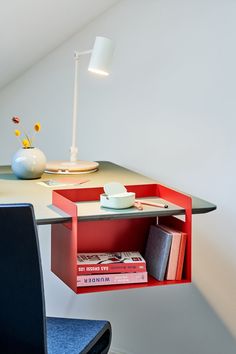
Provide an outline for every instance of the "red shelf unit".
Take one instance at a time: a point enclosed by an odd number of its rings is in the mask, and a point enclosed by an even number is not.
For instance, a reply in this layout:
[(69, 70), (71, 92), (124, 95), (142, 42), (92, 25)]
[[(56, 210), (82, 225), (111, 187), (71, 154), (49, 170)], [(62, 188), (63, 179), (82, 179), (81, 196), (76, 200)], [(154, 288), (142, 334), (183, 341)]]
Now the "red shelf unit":
[(61, 224), (52, 224), (51, 270), (76, 293), (86, 293), (137, 288), (144, 288), (152, 286), (187, 283), (191, 282), (191, 236), (192, 202), (191, 197), (159, 184), (146, 184), (142, 185), (130, 185), (126, 187), (129, 192), (135, 192), (137, 198), (153, 197), (153, 196), (161, 198), (185, 209), (185, 220), (183, 221), (173, 216), (158, 216), (162, 223), (176, 227), (180, 230), (187, 233), (187, 242), (183, 273), (183, 279), (180, 281), (158, 281), (149, 275), (148, 283), (103, 286), (83, 287), (77, 287), (77, 252), (106, 252), (129, 251), (138, 251), (143, 255), (150, 225), (157, 223), (157, 215), (153, 216), (147, 216), (123, 217), (116, 219), (111, 218), (98, 220), (80, 220), (76, 202), (95, 201), (99, 201), (100, 195), (104, 192), (102, 187), (94, 188), (69, 189), (63, 190), (54, 190), (52, 196), (52, 204), (65, 212), (71, 216), (71, 221)]

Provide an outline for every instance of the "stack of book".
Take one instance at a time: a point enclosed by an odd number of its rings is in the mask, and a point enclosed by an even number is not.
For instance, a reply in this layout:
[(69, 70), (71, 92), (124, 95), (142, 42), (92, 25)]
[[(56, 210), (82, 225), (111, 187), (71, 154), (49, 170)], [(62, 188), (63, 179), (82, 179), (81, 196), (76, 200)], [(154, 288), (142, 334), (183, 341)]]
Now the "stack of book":
[(96, 286), (121, 284), (142, 283), (147, 282), (146, 262), (139, 252), (116, 252), (112, 253), (77, 253), (77, 286), (79, 287)]
[(147, 272), (151, 275), (156, 279), (160, 281), (167, 280), (181, 280), (182, 278), (184, 260), (187, 234), (164, 225), (151, 225), (146, 245), (145, 255), (144, 257), (146, 261), (147, 265)]

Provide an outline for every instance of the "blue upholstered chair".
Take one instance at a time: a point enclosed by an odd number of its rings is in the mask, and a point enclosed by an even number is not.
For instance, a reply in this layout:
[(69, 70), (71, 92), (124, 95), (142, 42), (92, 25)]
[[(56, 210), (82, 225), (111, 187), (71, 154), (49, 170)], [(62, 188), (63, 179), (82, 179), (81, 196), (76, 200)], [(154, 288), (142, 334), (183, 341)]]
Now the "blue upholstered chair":
[(104, 354), (108, 352), (110, 346), (111, 336), (111, 327), (109, 321), (91, 320), (85, 320), (58, 318), (46, 318), (45, 312), (44, 296), (41, 263), (39, 249), (37, 230), (34, 217), (34, 213), (32, 205), (26, 204), (13, 204), (11, 205), (0, 205), (0, 282), (1, 286), (0, 293), (0, 353), (7, 354), (81, 354), (87, 353), (92, 354)]

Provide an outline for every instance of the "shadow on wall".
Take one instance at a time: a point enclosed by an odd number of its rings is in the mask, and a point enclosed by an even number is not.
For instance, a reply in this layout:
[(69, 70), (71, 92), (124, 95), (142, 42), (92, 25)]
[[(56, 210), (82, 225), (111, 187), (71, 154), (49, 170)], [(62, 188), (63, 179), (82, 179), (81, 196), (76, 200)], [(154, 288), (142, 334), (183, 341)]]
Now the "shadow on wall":
[[(201, 217), (201, 222), (196, 220), (200, 216), (195, 216), (195, 220), (194, 224), (195, 228), (193, 240), (193, 247), (194, 253), (193, 262), (194, 260), (193, 274), (196, 285), (209, 302), (217, 312), (220, 317), (227, 321), (227, 326), (236, 339), (236, 309), (235, 305), (236, 291), (236, 280), (235, 276), (236, 270), (235, 256), (233, 259), (234, 250), (227, 245), (232, 244), (227, 238), (232, 237), (232, 232), (233, 228), (230, 227), (230, 216), (225, 214), (222, 210), (218, 211), (213, 215), (208, 215), (208, 219), (204, 219), (203, 214)], [(220, 213), (220, 218), (223, 222), (219, 222), (219, 217), (218, 213)], [(224, 242), (222, 244), (222, 238), (224, 238)]]

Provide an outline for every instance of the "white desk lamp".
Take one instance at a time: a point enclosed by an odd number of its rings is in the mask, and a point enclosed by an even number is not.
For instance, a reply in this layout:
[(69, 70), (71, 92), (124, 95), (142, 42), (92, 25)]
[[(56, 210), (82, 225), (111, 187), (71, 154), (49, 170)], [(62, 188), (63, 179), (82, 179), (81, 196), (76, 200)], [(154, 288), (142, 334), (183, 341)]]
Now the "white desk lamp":
[(77, 112), (78, 106), (78, 74), (79, 60), (82, 55), (91, 54), (90, 62), (88, 67), (88, 71), (105, 76), (109, 75), (109, 71), (112, 59), (114, 48), (113, 43), (110, 39), (103, 37), (96, 37), (93, 49), (81, 52), (75, 52), (75, 75), (74, 88), (73, 111), (72, 138), (72, 144), (70, 150), (70, 161), (54, 161), (47, 163), (45, 172), (51, 173), (62, 174), (71, 174), (86, 173), (95, 172), (98, 168), (99, 164), (96, 162), (91, 162), (87, 161), (77, 160), (78, 150), (76, 143)]

